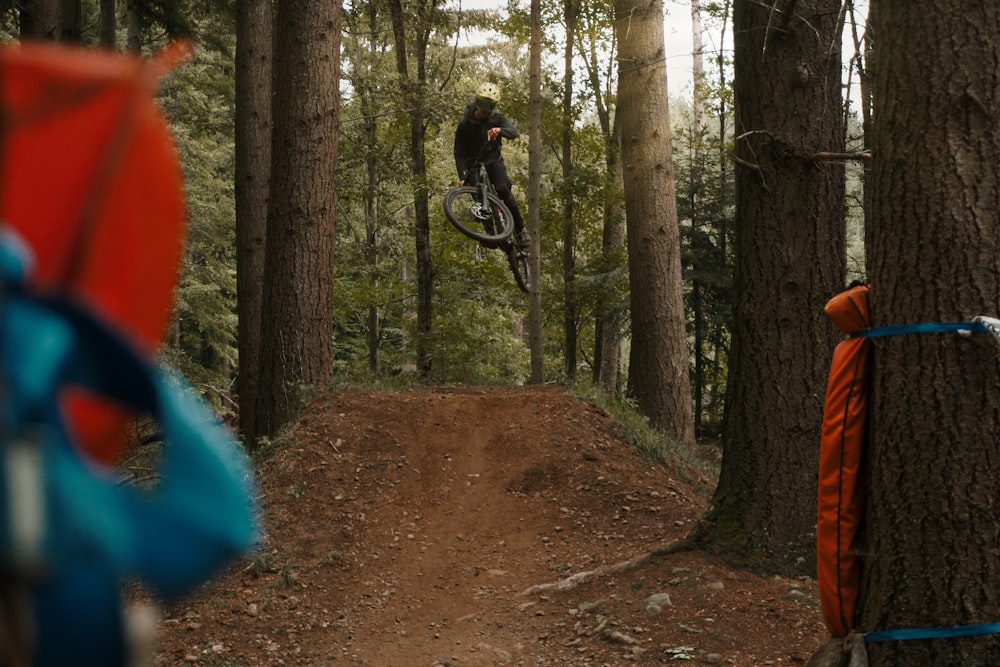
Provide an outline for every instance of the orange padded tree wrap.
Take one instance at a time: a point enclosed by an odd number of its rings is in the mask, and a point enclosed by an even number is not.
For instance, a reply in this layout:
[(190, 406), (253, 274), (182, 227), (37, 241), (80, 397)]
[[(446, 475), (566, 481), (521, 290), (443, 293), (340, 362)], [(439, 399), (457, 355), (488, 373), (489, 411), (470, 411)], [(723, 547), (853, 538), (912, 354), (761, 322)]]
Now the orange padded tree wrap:
[[(169, 54), (149, 62), (118, 54), (37, 44), (0, 48), (0, 102), (3, 110), (0, 142), (0, 219), (21, 234), (36, 259), (27, 280), (35, 293), (57, 293), (80, 303), (118, 332), (140, 353), (151, 357), (160, 347), (169, 324), (183, 248), (186, 212), (179, 159), (168, 127), (154, 99), (158, 78), (183, 46), (170, 49)], [(80, 447), (97, 462), (112, 462), (124, 443), (124, 413), (114, 406), (73, 392), (62, 402)]]
[[(861, 563), (857, 542), (864, 518), (865, 498), (863, 461), (867, 427), (868, 395), (868, 369), (871, 341), (865, 337), (842, 341), (834, 350), (826, 396), (819, 462), (817, 542), (817, 575), (822, 614), (831, 634), (836, 637), (846, 636), (853, 628), (860, 581)], [(871, 327), (867, 286), (857, 286), (837, 295), (826, 304), (825, 311), (837, 327), (849, 335)]]

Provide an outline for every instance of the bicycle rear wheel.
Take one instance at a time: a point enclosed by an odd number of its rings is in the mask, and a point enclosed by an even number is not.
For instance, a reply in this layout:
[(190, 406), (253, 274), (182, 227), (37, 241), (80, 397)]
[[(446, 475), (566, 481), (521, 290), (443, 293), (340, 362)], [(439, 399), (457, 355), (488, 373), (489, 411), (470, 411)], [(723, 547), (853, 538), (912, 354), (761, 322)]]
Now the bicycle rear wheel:
[(443, 203), (444, 211), (447, 218), (460, 232), (478, 241), (489, 243), (500, 243), (510, 236), (514, 227), (513, 218), (508, 208), (500, 198), (491, 192), (487, 192), (485, 205), (481, 200), (481, 189), (473, 186), (459, 186), (449, 190), (446, 194)]
[(517, 239), (512, 237), (507, 240), (504, 248), (511, 271), (519, 288), (526, 293), (530, 292), (533, 280), (528, 254), (528, 249), (522, 245)]

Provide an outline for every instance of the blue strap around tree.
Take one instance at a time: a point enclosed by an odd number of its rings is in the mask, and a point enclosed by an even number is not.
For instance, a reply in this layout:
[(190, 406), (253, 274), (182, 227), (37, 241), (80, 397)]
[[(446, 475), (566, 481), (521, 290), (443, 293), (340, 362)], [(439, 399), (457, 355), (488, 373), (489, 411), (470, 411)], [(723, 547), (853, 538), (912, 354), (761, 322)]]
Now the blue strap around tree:
[(892, 630), (871, 632), (864, 635), (865, 641), (869, 643), (874, 643), (890, 641), (900, 641), (947, 638), (974, 636), (993, 634), (1000, 634), (1000, 623), (958, 626)]
[(974, 321), (970, 322), (930, 323), (919, 323), (878, 327), (871, 328), (852, 334), (851, 338), (866, 338), (887, 337), (911, 334), (946, 333), (993, 333), (990, 328), (979, 322)]

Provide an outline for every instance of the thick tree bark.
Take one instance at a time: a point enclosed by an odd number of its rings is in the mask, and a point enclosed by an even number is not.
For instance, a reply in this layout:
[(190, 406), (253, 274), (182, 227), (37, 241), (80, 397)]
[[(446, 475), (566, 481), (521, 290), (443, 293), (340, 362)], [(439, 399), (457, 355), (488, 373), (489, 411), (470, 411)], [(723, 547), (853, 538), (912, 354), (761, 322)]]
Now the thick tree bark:
[(82, 40), (82, 17), (81, 4), (80, 0), (60, 0), (60, 19), (59, 40), (68, 43), (80, 43)]
[(253, 446), (258, 432), (255, 419), (260, 375), (262, 312), (269, 181), (270, 182), (272, 112), (271, 106), (273, 13), (271, 0), (246, 0), (237, 3), (235, 166), (236, 233), (237, 251), (237, 309), (239, 321), (238, 349), (239, 353), (238, 391), (241, 409), (239, 416), (240, 431), (248, 438), (247, 445)]
[(72, 43), (81, 41), (82, 29), (80, 0), (25, 0), (21, 5), (19, 16), (19, 26), (20, 38), (24, 40), (42, 40)]
[(656, 425), (684, 442), (694, 442), (689, 372), (681, 281), (679, 237), (671, 146), (671, 133), (664, 52), (662, 5), (661, 0), (615, 0), (616, 30), (620, 40), (618, 112), (621, 116), (623, 165), (631, 295), (632, 340), (629, 367), (629, 394), (636, 399), (640, 410)]
[(815, 562), (816, 476), (824, 397), (832, 350), (840, 338), (822, 311), (826, 301), (845, 286), (844, 166), (811, 157), (820, 150), (841, 151), (844, 141), (840, 80), (840, 0), (802, 0), (781, 4), (790, 14), (753, 2), (735, 2), (736, 183), (737, 195), (733, 333), (722, 468), (710, 517), (714, 520), (713, 539), (721, 546), (780, 570), (814, 571)]
[[(874, 245), (871, 252), (872, 302), (874, 325), (967, 321), (977, 315), (1000, 316), (1000, 88), (997, 84), (997, 65), (1000, 61), (1000, 5), (943, 0), (929, 7), (900, 0), (883, 0), (872, 5), (872, 21), (876, 26), (872, 150)], [(866, 555), (861, 591), (860, 629), (871, 631), (984, 624), (1000, 621), (1000, 528), (996, 510), (1000, 473), (1000, 378), (996, 340), (987, 335), (924, 334), (885, 338), (875, 347), (872, 389)], [(1000, 644), (994, 636), (868, 644), (871, 666), (906, 665), (1000, 665)]]
[(332, 379), (332, 297), (337, 193), (336, 187), (340, 62), (340, 5), (322, 0), (302, 0), (280, 4), (276, 22), (271, 182), (266, 237), (261, 350), (261, 378), (257, 432), (271, 437), (294, 418), (311, 392), (325, 387)]
[(59, 41), (61, 28), (61, 0), (25, 0), (22, 4), (19, 16), (20, 24), (20, 39), (25, 40), (38, 40)]

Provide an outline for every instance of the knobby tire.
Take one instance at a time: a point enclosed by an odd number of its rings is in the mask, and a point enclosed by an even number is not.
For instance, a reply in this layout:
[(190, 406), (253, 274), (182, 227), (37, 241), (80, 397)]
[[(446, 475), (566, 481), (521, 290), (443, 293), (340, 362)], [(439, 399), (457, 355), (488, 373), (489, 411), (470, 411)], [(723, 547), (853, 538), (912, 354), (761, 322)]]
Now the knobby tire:
[(528, 249), (520, 245), (518, 240), (510, 239), (505, 246), (505, 251), (511, 271), (519, 288), (526, 293), (530, 292), (532, 282)]
[[(446, 193), (443, 204), (444, 211), (449, 222), (465, 235), (481, 242), (498, 244), (509, 238), (514, 228), (513, 217), (508, 207), (498, 196), (491, 192), (486, 193), (491, 219), (481, 220), (475, 216), (473, 207), (478, 204), (481, 194), (479, 187), (466, 185), (453, 188)], [(492, 234), (486, 224), (491, 224), (493, 228)]]

